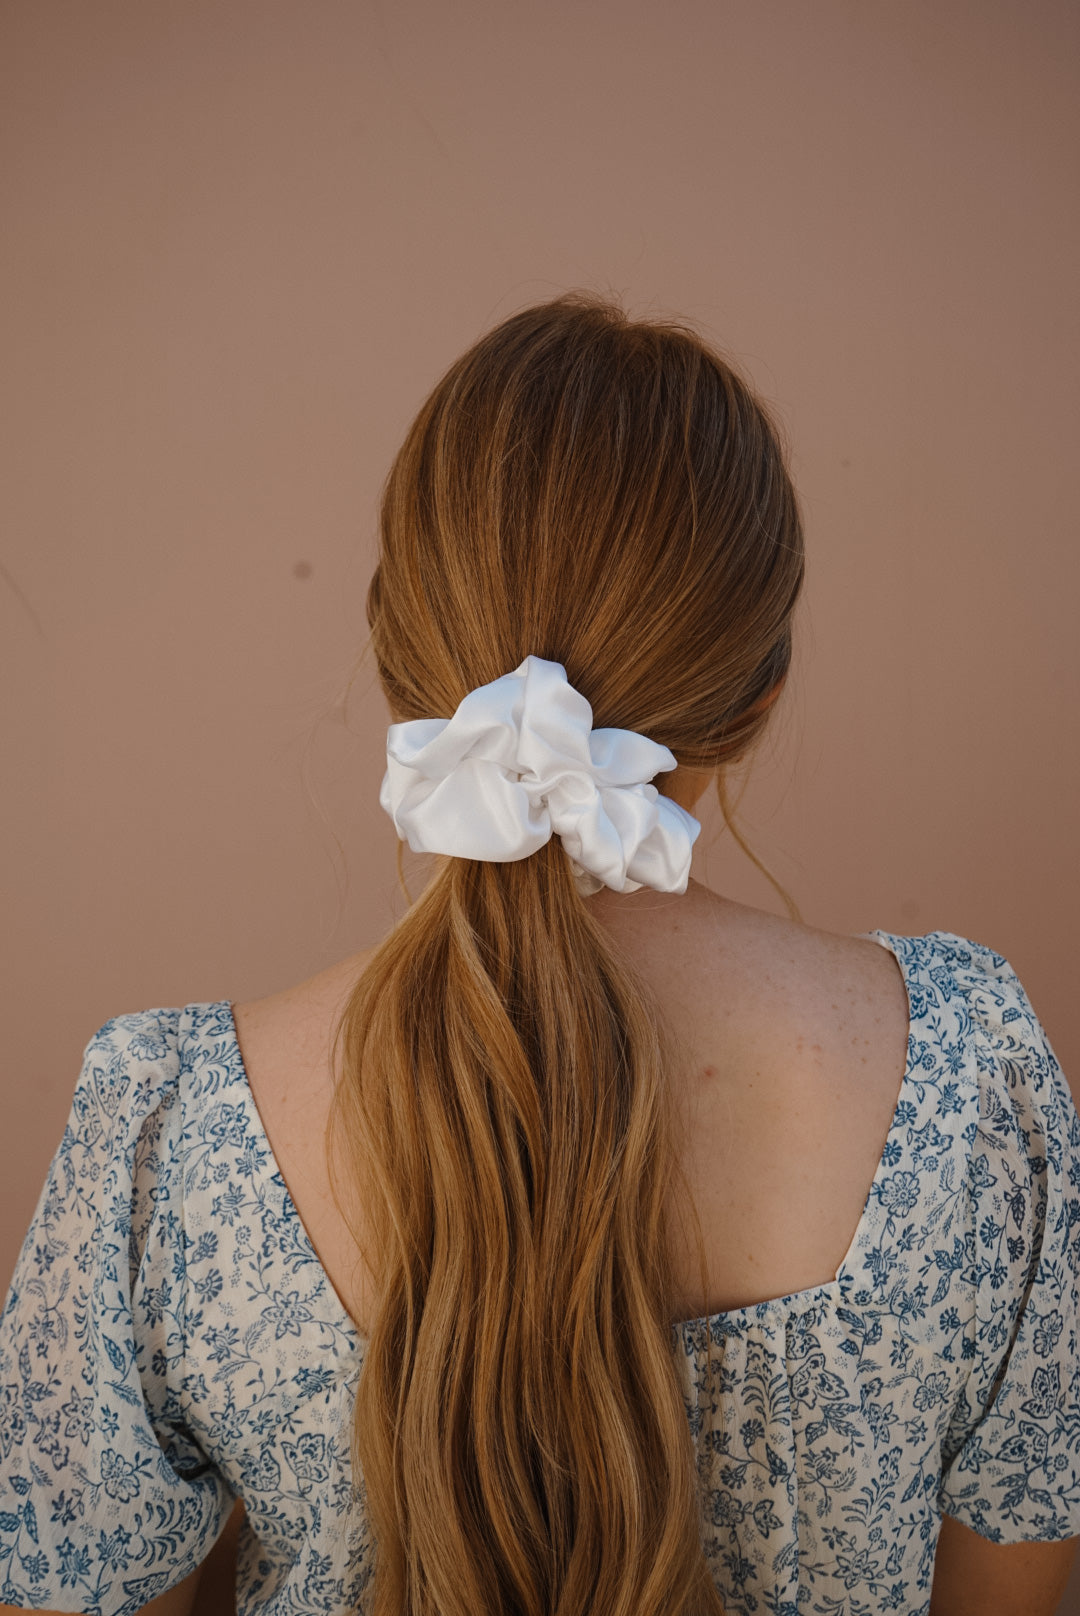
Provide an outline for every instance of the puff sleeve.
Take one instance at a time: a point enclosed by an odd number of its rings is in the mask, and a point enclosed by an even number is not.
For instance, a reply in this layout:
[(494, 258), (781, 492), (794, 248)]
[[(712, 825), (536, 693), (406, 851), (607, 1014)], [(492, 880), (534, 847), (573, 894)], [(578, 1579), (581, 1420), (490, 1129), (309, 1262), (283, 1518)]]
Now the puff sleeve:
[(179, 1394), (184, 1348), (185, 1296), (176, 1010), (149, 1010), (113, 1018), (86, 1045), (65, 1131), (50, 1166), (0, 1317), (0, 1601), (21, 1608), (127, 1616), (182, 1580), (205, 1559), (225, 1524), (234, 1494), (185, 1427)]
[(945, 1440), (939, 1507), (989, 1540), (1001, 1543), (1056, 1540), (1080, 1534), (1080, 1120), (1072, 1093), (1024, 988), (1006, 959), (983, 945), (958, 940), (951, 967), (967, 991), (978, 1070), (979, 1115), (968, 1163), (970, 1196), (969, 1253), (973, 1250), (974, 1336), (964, 1347), (972, 1366)]

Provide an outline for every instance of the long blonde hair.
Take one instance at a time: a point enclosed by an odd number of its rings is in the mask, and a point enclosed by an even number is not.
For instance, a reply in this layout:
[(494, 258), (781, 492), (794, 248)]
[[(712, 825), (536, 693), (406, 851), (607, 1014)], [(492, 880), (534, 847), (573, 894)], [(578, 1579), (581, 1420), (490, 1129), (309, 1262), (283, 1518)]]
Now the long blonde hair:
[[(530, 857), (505, 864), (441, 857), (429, 884), (374, 953), (338, 1019), (331, 1047), (336, 1085), (327, 1136), (332, 1188), (372, 1277), (373, 1314), (357, 1388), (351, 1456), (375, 1551), (369, 1616), (722, 1616), (705, 1554), (695, 1454), (677, 1369), (668, 1200), (678, 1169), (671, 1099), (672, 1042), (656, 1002), (577, 890), (567, 854), (556, 836)], [(720, 770), (744, 757), (759, 737), (792, 655), (791, 623), (804, 572), (802, 525), (777, 427), (745, 379), (689, 326), (673, 319), (635, 320), (600, 294), (573, 292), (510, 316), (453, 363), (426, 399), (394, 460), (381, 496), (379, 557), (366, 600), (372, 648), (393, 721), (451, 716), (467, 692), (514, 669), (528, 653), (558, 661), (593, 707), (594, 725), (633, 729), (668, 747), (687, 769)], [(731, 825), (721, 771), (716, 787)]]

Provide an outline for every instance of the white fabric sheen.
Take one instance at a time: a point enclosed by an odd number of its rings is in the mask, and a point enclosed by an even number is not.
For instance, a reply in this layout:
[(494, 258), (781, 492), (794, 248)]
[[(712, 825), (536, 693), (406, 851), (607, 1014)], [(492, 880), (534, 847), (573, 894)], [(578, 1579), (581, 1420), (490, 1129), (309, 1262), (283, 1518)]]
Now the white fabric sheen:
[(571, 860), (579, 890), (586, 896), (604, 885), (621, 893), (645, 886), (681, 894), (687, 888), (693, 843), (701, 829), (699, 821), (650, 783), (655, 775), (678, 767), (671, 750), (629, 729), (592, 728), (592, 705), (569, 682), (562, 664), (529, 654), (514, 671), (468, 693), (450, 719), (420, 719), (389, 725), (386, 769), (378, 800), (412, 850), (494, 862), (511, 862), (529, 856), (557, 833)]

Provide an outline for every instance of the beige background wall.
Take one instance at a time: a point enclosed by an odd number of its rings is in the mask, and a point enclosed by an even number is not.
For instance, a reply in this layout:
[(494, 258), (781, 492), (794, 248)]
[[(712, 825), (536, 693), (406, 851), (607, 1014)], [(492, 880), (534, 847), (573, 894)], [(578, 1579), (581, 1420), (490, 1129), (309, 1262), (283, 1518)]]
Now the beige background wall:
[[(1080, 1083), (1080, 998), (1076, 986), (1078, 746), (1077, 209), (1079, 10), (1047, 0), (613, 4), (184, 0), (9, 3), (0, 12), (2, 427), (0, 431), (4, 1124), (0, 1146), (0, 1284), (5, 1284), (65, 1118), (84, 1043), (108, 1016), (144, 1007), (267, 994), (382, 936), (399, 910), (392, 826), (377, 804), (387, 717), (366, 669), (344, 709), (338, 697), (362, 640), (378, 486), (419, 400), (447, 363), (494, 322), (572, 285), (615, 290), (633, 313), (684, 313), (745, 366), (785, 422), (808, 522), (809, 569), (794, 676), (743, 800), (742, 827), (814, 924), (840, 931), (949, 929), (996, 946), (1018, 969), (1075, 1090)], [(726, 837), (713, 810), (695, 852), (694, 875), (742, 901), (780, 910), (779, 898)]]

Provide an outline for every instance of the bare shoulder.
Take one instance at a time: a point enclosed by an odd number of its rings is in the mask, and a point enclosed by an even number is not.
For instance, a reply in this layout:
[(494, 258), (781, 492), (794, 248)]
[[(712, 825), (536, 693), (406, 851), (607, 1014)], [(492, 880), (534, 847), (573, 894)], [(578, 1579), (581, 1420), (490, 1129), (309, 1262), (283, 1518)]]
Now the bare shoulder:
[(718, 939), (720, 946), (753, 961), (757, 969), (779, 971), (788, 969), (812, 975), (823, 970), (827, 975), (840, 966), (855, 970), (862, 968), (879, 980), (897, 974), (890, 951), (869, 937), (835, 932), (742, 904), (700, 888), (688, 913), (690, 924)]
[(872, 938), (832, 932), (727, 899), (692, 881), (686, 895), (664, 901), (655, 893), (634, 906), (605, 903), (595, 911), (682, 1025), (699, 1025), (726, 1040), (737, 1060), (746, 1055), (748, 1043), (761, 1048), (774, 1039), (785, 1063), (793, 1057), (793, 1042), (812, 1051), (828, 1041), (833, 1059), (846, 1040), (878, 1038), (890, 1049), (906, 1047), (909, 1007), (904, 975), (894, 954)]
[(774, 1047), (778, 1064), (800, 1073), (804, 1055), (808, 1064), (836, 1075), (847, 1074), (857, 1093), (875, 1072), (886, 1092), (894, 1090), (905, 1067), (910, 1027), (910, 1004), (904, 972), (894, 952), (871, 937), (837, 933), (743, 906), (725, 904), (730, 941), (719, 944), (720, 958), (703, 953), (703, 959), (717, 967), (712, 983), (729, 976), (744, 997), (746, 1034), (767, 1050)]
[(865, 1010), (872, 1022), (894, 1020), (899, 1013), (906, 1025), (909, 1007), (903, 971), (894, 953), (870, 937), (838, 933), (765, 912), (726, 902), (733, 952), (745, 962), (746, 970), (770, 998), (783, 998), (801, 1021), (813, 1010), (850, 1016)]
[(256, 999), (233, 1003), (232, 1012), (249, 1076), (268, 1068), (288, 1072), (294, 1079), (304, 1072), (319, 1080), (327, 1076), (331, 1035), (336, 1016), (376, 950), (374, 946), (351, 954), (327, 968), (299, 982)]

